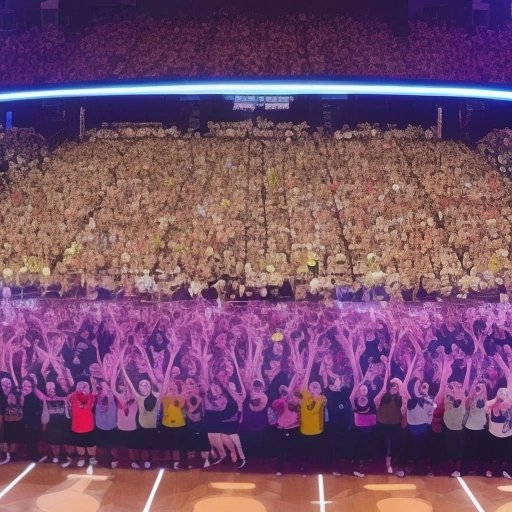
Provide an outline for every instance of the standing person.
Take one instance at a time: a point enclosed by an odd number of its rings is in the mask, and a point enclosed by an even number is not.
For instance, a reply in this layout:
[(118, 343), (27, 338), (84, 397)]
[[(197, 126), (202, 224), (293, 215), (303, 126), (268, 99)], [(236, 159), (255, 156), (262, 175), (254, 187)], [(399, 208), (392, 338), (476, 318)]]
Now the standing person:
[(67, 396), (58, 396), (56, 392), (56, 384), (52, 381), (47, 381), (45, 385), (46, 395), (36, 388), (35, 392), (42, 403), (42, 423), (44, 432), (43, 437), (50, 447), (53, 464), (59, 464), (62, 448), (64, 448), (67, 458), (67, 465), (71, 464), (74, 449), (71, 445), (70, 436), (70, 430), (71, 426)]
[(6, 397), (3, 422), (5, 446), (5, 457), (0, 463), (1, 464), (9, 463), (17, 454), (19, 444), (24, 442), (25, 438), (23, 424), (23, 407), (20, 394), (14, 387), (10, 387)]
[(297, 374), (292, 379), (289, 387), (282, 385), (279, 388), (280, 398), (274, 400), (271, 406), (277, 418), (274, 432), (275, 436), (274, 446), (276, 451), (277, 461), (276, 475), (281, 476), (284, 471), (285, 463), (296, 450), (298, 442), (299, 430), (299, 414), (300, 406), (295, 394), (295, 387), (297, 380)]
[(352, 442), (353, 420), (353, 414), (348, 384), (343, 387), (341, 378), (337, 377), (332, 384), (325, 389), (327, 417), (324, 428), (325, 432), (325, 449), (327, 464), (334, 476), (340, 476), (341, 474), (338, 467), (334, 465), (334, 461), (340, 458), (349, 459), (351, 454), (349, 449)]
[(479, 473), (483, 473), (483, 467), (485, 454), (488, 453), (487, 446), (488, 442), (487, 419), (485, 407), (488, 400), (485, 382), (480, 380), (473, 385), (465, 402), (467, 413), (467, 419), (464, 428), (466, 454), (465, 461), (469, 471), (471, 462), (476, 462)]
[(124, 381), (118, 382), (118, 376), (120, 360), (117, 358), (112, 371), (110, 388), (116, 400), (117, 412), (117, 433), (119, 441), (119, 446), (128, 448), (129, 459), (132, 469), (141, 469), (137, 461), (138, 457), (137, 442), (137, 421), (138, 407), (129, 387)]
[[(184, 454), (186, 449), (187, 437), (187, 433), (185, 417), (185, 408), (186, 402), (181, 390), (181, 386), (173, 382), (162, 385), (162, 406), (161, 433), (163, 437), (162, 441), (166, 450), (170, 450), (173, 467), (176, 471), (180, 469), (180, 462), (185, 460)], [(168, 366), (168, 372), (171, 365)]]
[(471, 359), (468, 355), (466, 359), (466, 374), (463, 383), (452, 381), (446, 386), (446, 394), (444, 400), (444, 407), (443, 422), (445, 427), (443, 432), (445, 443), (447, 458), (451, 466), (452, 471), (450, 476), (455, 477), (461, 476), (461, 467), (464, 454), (464, 437), (463, 428), (466, 417), (466, 405), (465, 403), (471, 369)]
[(106, 381), (101, 380), (99, 387), (95, 409), (96, 438), (98, 446), (106, 450), (109, 458), (109, 463), (112, 469), (117, 468), (119, 461), (117, 442), (118, 435), (117, 424), (117, 405), (113, 393), (109, 388)]
[(198, 387), (195, 381), (191, 379), (187, 379), (185, 392), (186, 406), (187, 446), (189, 453), (189, 468), (191, 468), (190, 463), (192, 454), (199, 452), (203, 461), (203, 469), (210, 466), (209, 458), (210, 446), (208, 439), (208, 433), (204, 421), (204, 391)]
[(21, 401), (23, 409), (23, 415), (22, 419), (27, 447), (27, 454), (30, 460), (34, 461), (38, 461), (38, 444), (41, 433), (41, 425), (42, 406), (41, 402), (34, 392), (34, 384), (30, 377), (25, 377), (22, 382), (22, 386)]
[[(153, 391), (154, 384), (149, 374), (141, 374), (136, 388), (127, 373), (124, 361), (124, 356), (127, 346), (122, 349), (121, 358), (121, 368), (125, 382), (129, 387), (138, 407), (137, 424), (137, 445), (139, 456), (145, 469), (151, 469), (151, 450), (157, 448), (157, 419), (160, 406), (159, 391)], [(132, 467), (139, 466), (138, 462), (135, 462)]]
[(315, 455), (318, 457), (323, 451), (324, 412), (327, 400), (322, 391), (320, 384), (317, 382), (311, 382), (306, 390), (301, 391), (299, 395), (300, 403), (300, 429), (305, 458), (305, 465), (304, 469), (308, 472), (311, 459)]
[(404, 418), (405, 406), (407, 399), (406, 391), (414, 366), (406, 357), (407, 371), (403, 382), (397, 378), (390, 379), (391, 363), (395, 354), (396, 343), (392, 342), (391, 346), (389, 356), (381, 356), (381, 360), (385, 363), (385, 373), (383, 386), (379, 394), (375, 398), (375, 403), (377, 407), (377, 418), (378, 430), (385, 449), (385, 455), (386, 469), (388, 474), (393, 474), (393, 461), (398, 468), (395, 474), (400, 477), (404, 477), (405, 473), (403, 467), (404, 434), (402, 426)]
[(77, 467), (84, 467), (86, 453), (89, 458), (89, 465), (93, 466), (97, 464), (96, 455), (96, 445), (94, 415), (94, 406), (96, 402), (96, 396), (91, 393), (91, 388), (89, 382), (81, 380), (77, 383), (75, 391), (70, 395), (69, 400), (71, 411), (71, 429), (72, 435), (78, 456)]
[(241, 426), (241, 434), (242, 444), (246, 447), (246, 451), (250, 457), (261, 457), (266, 455), (268, 447), (267, 444), (267, 430), (269, 426), (268, 409), (268, 397), (265, 392), (263, 381), (256, 378), (249, 384), (247, 396), (243, 403), (242, 419)]
[[(512, 472), (509, 467), (509, 458), (512, 446), (512, 430), (511, 426), (512, 410), (512, 373), (500, 354), (496, 352), (494, 359), (501, 369), (505, 377), (507, 384), (507, 388), (499, 388), (495, 398), (486, 403), (486, 412), (488, 416), (488, 425), (490, 448), (491, 455), (496, 465), (495, 472), (501, 472), (502, 476), (508, 479), (512, 479)], [(490, 467), (486, 471), (486, 477), (492, 477), (493, 473)]]

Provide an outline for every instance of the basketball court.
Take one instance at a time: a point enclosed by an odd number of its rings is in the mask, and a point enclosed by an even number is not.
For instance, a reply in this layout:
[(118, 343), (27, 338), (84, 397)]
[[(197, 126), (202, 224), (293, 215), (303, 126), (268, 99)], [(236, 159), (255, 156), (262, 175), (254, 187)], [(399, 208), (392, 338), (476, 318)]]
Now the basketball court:
[(17, 462), (0, 468), (0, 510), (7, 512), (200, 512), (413, 512), (474, 512), (512, 512), (512, 486), (508, 480), (497, 478), (466, 477), (462, 479), (443, 477), (409, 477), (402, 479), (394, 476), (372, 475), (360, 479), (350, 476), (337, 477), (329, 475), (285, 475), (281, 477), (260, 473), (205, 470), (178, 471), (160, 470), (138, 471), (127, 469), (110, 470), (97, 467), (91, 475), (84, 469), (62, 469), (58, 466), (45, 463), (30, 465), (25, 462)]

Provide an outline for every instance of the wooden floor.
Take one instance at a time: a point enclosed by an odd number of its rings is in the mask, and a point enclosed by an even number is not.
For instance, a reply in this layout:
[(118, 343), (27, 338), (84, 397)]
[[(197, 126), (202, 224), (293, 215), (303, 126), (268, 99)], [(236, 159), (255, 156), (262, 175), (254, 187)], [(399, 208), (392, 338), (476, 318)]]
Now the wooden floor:
[[(330, 475), (318, 476), (287, 475), (280, 477), (258, 473), (217, 472), (211, 469), (204, 470), (164, 472), (151, 507), (151, 512), (402, 512), (469, 512), (477, 510), (457, 480), (446, 477), (409, 477), (402, 479), (392, 476), (369, 476), (360, 479), (350, 476), (335, 477)], [(0, 499), (0, 512), (142, 512), (158, 475), (158, 470), (139, 471), (126, 469), (111, 470), (96, 468), (92, 476), (88, 476), (84, 469), (73, 468), (64, 470), (54, 465), (41, 463), (26, 475), (16, 486)], [(487, 479), (478, 477), (463, 478), (485, 512), (512, 512), (512, 486), (510, 481), (500, 478)], [(19, 462), (0, 467), (0, 492), (27, 467), (27, 463)], [(319, 493), (321, 486), (324, 491), (324, 501)]]

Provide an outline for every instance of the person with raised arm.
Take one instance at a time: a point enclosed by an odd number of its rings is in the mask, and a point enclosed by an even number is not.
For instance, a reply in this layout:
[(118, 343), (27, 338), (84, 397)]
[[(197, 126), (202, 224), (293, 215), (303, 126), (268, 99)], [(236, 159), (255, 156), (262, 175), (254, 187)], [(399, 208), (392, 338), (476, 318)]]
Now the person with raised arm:
[[(365, 348), (364, 340), (361, 336), (361, 331), (356, 327), (354, 330), (350, 331), (348, 336), (344, 336), (344, 347), (352, 369), (353, 377), (353, 387), (350, 396), (350, 400), (354, 414), (353, 447), (352, 461), (354, 465), (353, 470), (353, 475), (360, 478), (364, 477), (363, 467), (365, 462), (371, 457), (373, 450), (374, 433), (376, 429), (376, 406), (374, 400), (374, 396), (369, 392), (369, 388), (363, 380), (362, 370), (359, 364), (360, 358)], [(354, 343), (358, 346), (354, 349)]]
[(468, 389), (472, 364), (472, 360), (470, 356), (466, 356), (466, 371), (463, 383), (457, 381), (449, 378), (449, 372), (444, 373), (448, 384), (442, 383), (443, 388), (447, 390), (444, 397), (444, 410), (443, 419), (444, 427), (443, 434), (445, 443), (446, 457), (452, 469), (450, 477), (457, 477), (461, 476), (461, 467), (464, 455), (464, 436), (463, 429), (466, 418), (466, 406), (465, 402)]
[(281, 476), (284, 471), (286, 462), (295, 451), (298, 443), (299, 429), (299, 403), (295, 395), (296, 387), (300, 377), (298, 373), (294, 374), (288, 387), (281, 384), (279, 389), (280, 397), (272, 402), (271, 406), (277, 418), (274, 431), (276, 435), (273, 445), (276, 453), (277, 460), (276, 475)]
[(300, 410), (300, 418), (299, 428), (304, 459), (303, 471), (309, 471), (311, 460), (315, 455), (318, 457), (323, 452), (324, 411), (326, 403), (326, 398), (322, 393), (321, 385), (317, 382), (309, 382), (313, 365), (318, 349), (318, 342), (322, 334), (311, 329), (310, 332), (310, 339), (308, 345), (308, 356), (306, 368), (302, 383), (301, 390), (298, 394)]
[(120, 376), (120, 352), (114, 357), (114, 364), (110, 376), (110, 389), (116, 401), (117, 409), (117, 424), (118, 446), (128, 448), (128, 453), (130, 465), (134, 469), (139, 469), (141, 465), (137, 462), (139, 454), (137, 440), (137, 420), (138, 408), (137, 403), (129, 387), (122, 376)]
[(388, 474), (393, 474), (393, 461), (395, 461), (396, 475), (403, 478), (405, 474), (403, 467), (403, 458), (404, 438), (402, 425), (404, 409), (407, 399), (405, 391), (413, 370), (413, 365), (409, 363), (406, 375), (403, 382), (397, 378), (390, 379), (391, 366), (391, 362), (395, 354), (397, 343), (401, 338), (399, 336), (398, 340), (394, 339), (391, 344), (389, 355), (387, 357), (383, 355), (381, 358), (385, 365), (385, 373), (383, 385), (381, 390), (376, 396), (374, 400), (377, 408), (377, 427), (379, 438), (384, 445), (386, 469)]
[(163, 384), (160, 392), (162, 405), (161, 430), (163, 446), (171, 452), (171, 460), (173, 469), (179, 470), (181, 462), (186, 460), (187, 433), (185, 415), (186, 400), (182, 392), (182, 387), (180, 383), (176, 382), (172, 379), (172, 370), (175, 358), (175, 353), (174, 349), (170, 354), (169, 362), (165, 371)]
[[(502, 474), (503, 478), (512, 479), (512, 472), (509, 467), (509, 459), (511, 450), (512, 438), (512, 372), (499, 353), (495, 353), (494, 359), (501, 369), (507, 381), (507, 387), (498, 389), (495, 399), (487, 401), (485, 408), (488, 417), (489, 445), (489, 449), (492, 458), (495, 462), (495, 471)], [(486, 477), (493, 477), (493, 472), (490, 465), (486, 471)]]
[(476, 463), (478, 473), (484, 474), (484, 463), (485, 457), (488, 452), (488, 441), (487, 420), (485, 406), (488, 399), (487, 389), (483, 374), (482, 364), (485, 356), (484, 343), (487, 327), (491, 322), (484, 324), (485, 329), (479, 333), (475, 333), (475, 352), (472, 357), (472, 365), (476, 370), (476, 375), (465, 402), (466, 412), (466, 420), (464, 426), (464, 438), (465, 453), (463, 469), (465, 473), (470, 472), (472, 463)]
[[(148, 374), (139, 374), (139, 379), (136, 388), (126, 371), (125, 360), (125, 355), (129, 345), (132, 351), (136, 351), (140, 348), (126, 344), (121, 351), (120, 365), (125, 384), (129, 387), (138, 407), (137, 424), (137, 435), (135, 443), (144, 469), (151, 469), (151, 450), (157, 448), (157, 421), (160, 402), (160, 396), (158, 390), (154, 389), (156, 384), (151, 377), (151, 366), (147, 365)], [(132, 469), (140, 468), (139, 461), (132, 461)]]
[(35, 384), (31, 377), (25, 376), (22, 382), (21, 393), (21, 402), (23, 409), (23, 417), (22, 419), (27, 449), (27, 455), (31, 461), (36, 462), (39, 458), (38, 445), (41, 433), (42, 423), (42, 404), (38, 397), (34, 392)]
[(234, 461), (237, 468), (240, 469), (244, 467), (246, 463), (246, 457), (244, 452), (239, 434), (240, 426), (242, 419), (243, 409), (243, 405), (247, 395), (246, 389), (243, 383), (234, 347), (232, 344), (230, 348), (231, 361), (226, 361), (224, 371), (232, 374), (232, 370), (228, 371), (229, 365), (234, 366), (240, 389), (238, 389), (236, 382), (229, 379), (230, 375), (228, 373), (224, 387), (226, 392), (237, 405), (237, 412), (230, 418), (228, 418), (222, 422), (223, 431), (221, 435), (222, 442), (228, 447), (234, 445), (236, 452), (237, 459)]

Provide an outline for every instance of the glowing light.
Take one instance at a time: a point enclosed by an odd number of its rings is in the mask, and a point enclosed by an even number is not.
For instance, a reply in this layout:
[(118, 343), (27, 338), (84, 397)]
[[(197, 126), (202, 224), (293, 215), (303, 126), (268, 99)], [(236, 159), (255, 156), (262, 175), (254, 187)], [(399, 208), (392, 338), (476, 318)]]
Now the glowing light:
[(416, 484), (368, 484), (363, 486), (365, 489), (373, 491), (403, 491), (416, 490)]
[(485, 512), (485, 511), (465, 482), (462, 477), (457, 477), (457, 479), (459, 483), (475, 507), (478, 512)]
[(206, 80), (200, 81), (165, 82), (146, 84), (90, 85), (67, 85), (56, 88), (39, 88), (20, 90), (0, 90), (0, 102), (8, 102), (60, 98), (160, 95), (180, 95), (184, 96), (211, 95), (233, 96), (238, 95), (343, 95), (377, 95), (442, 97), (508, 101), (512, 101), (512, 89), (504, 89), (483, 86), (443, 85), (429, 85), (409, 83), (391, 83), (359, 82), (336, 80), (327, 81), (307, 80), (265, 80), (221, 81)]
[(143, 512), (149, 512), (151, 507), (157, 491), (163, 477), (164, 472), (165, 470), (164, 469), (160, 469), (157, 476), (152, 489), (145, 505)]
[(256, 485), (253, 483), (247, 483), (225, 482), (213, 482), (209, 484), (210, 488), (221, 490), (252, 490), (256, 488)]
[(19, 483), (26, 475), (35, 468), (37, 463), (33, 462), (27, 466), (23, 472), (19, 475), (3, 489), (0, 493), (0, 500)]

